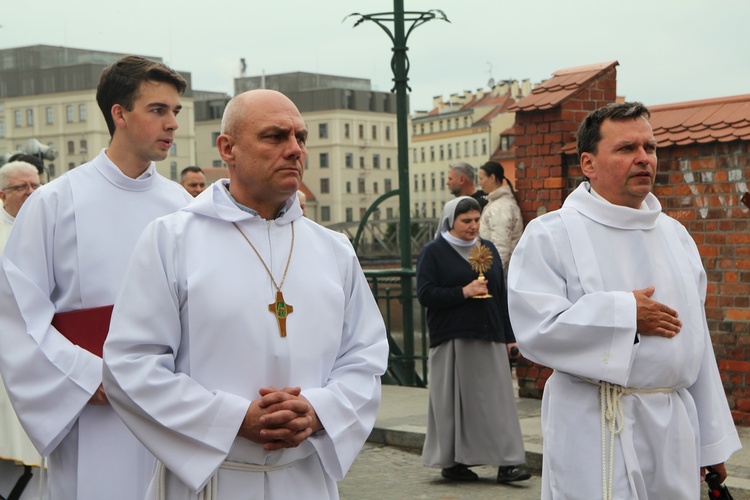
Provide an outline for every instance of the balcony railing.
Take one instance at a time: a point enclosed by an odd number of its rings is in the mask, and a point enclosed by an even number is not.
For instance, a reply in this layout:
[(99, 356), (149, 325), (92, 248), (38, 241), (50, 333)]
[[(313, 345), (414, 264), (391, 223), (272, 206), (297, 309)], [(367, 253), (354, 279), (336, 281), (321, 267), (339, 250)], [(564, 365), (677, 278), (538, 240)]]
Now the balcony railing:
[[(419, 304), (414, 293), (409, 297), (403, 297), (401, 283), (404, 276), (414, 280), (415, 270), (387, 269), (385, 270), (368, 270), (364, 271), (384, 319), (390, 349), (388, 370), (382, 379), (385, 384), (425, 387), (427, 380), (428, 341), (425, 314), (425, 310)], [(405, 300), (413, 301), (413, 311), (419, 311), (415, 316), (413, 325), (405, 325), (403, 321), (402, 308)]]

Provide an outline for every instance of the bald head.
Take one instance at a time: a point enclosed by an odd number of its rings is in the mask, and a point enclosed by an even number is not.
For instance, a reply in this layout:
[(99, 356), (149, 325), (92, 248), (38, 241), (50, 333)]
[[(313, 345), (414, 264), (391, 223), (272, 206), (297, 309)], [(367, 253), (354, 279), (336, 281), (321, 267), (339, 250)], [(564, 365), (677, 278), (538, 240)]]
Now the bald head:
[(299, 111), (294, 103), (287, 97), (283, 94), (277, 91), (268, 89), (256, 89), (241, 93), (231, 99), (228, 103), (224, 111), (221, 124), (221, 133), (231, 135), (239, 132), (247, 122), (254, 119), (256, 115), (276, 109), (282, 110), (286, 109), (290, 113), (295, 114), (301, 118)]
[(222, 121), (221, 134), (217, 140), (218, 152), (228, 167), (231, 193), (238, 202), (259, 212), (264, 219), (274, 218), (287, 200), (298, 190), (301, 181), (307, 154), (306, 143), (308, 132), (299, 110), (289, 98), (275, 90), (259, 89), (237, 95), (227, 104)]

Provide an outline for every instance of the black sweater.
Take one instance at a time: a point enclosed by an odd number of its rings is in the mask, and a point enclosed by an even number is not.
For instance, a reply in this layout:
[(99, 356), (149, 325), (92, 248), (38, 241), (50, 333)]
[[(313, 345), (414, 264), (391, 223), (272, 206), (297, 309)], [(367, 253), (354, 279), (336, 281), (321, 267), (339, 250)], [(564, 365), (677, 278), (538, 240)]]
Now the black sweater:
[(445, 239), (441, 236), (424, 246), (420, 254), (417, 265), (417, 295), (421, 304), (427, 308), (427, 322), (429, 330), (430, 347), (434, 347), (445, 341), (456, 338), (475, 339), (497, 342), (512, 343), (515, 339), (509, 319), (506, 288), (501, 260), (495, 246), (489, 241), (482, 239), (481, 243), (491, 250), (493, 257), (493, 265), (485, 275), (488, 282), (488, 291), (494, 297), (485, 299), (464, 298), (462, 288), (479, 276), (467, 261), (456, 252)]

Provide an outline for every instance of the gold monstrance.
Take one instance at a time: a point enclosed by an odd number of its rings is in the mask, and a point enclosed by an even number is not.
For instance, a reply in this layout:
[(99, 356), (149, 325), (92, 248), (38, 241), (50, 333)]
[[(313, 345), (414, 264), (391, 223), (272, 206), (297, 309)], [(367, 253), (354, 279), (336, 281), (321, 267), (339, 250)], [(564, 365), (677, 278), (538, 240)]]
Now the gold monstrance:
[[(482, 281), (485, 281), (484, 273), (490, 269), (493, 263), (493, 257), (489, 248), (479, 243), (471, 249), (468, 259), (472, 269), (479, 274), (478, 279)], [(479, 295), (471, 298), (491, 298), (493, 295), (489, 294)]]

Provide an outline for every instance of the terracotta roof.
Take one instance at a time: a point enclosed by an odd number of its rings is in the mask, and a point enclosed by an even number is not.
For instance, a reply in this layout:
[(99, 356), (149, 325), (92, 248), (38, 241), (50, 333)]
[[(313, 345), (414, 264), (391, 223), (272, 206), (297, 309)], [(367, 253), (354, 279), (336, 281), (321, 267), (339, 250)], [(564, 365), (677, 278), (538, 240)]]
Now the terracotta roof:
[(316, 200), (315, 196), (312, 192), (306, 185), (303, 181), (299, 186), (299, 190), (303, 192), (304, 193), (307, 200), (310, 201)]
[(475, 122), (475, 124), (479, 124), (490, 123), (492, 119), (502, 113), (506, 113), (508, 109), (514, 102), (508, 93), (503, 95), (486, 99), (482, 99), (473, 106), (495, 106), (488, 113)]
[(717, 142), (728, 142), (738, 140), (750, 140), (750, 94), (706, 100), (694, 101), (648, 107), (652, 114), (650, 119), (659, 147), (697, 143)]
[(538, 85), (533, 89), (532, 93), (509, 108), (509, 112), (542, 110), (554, 108), (568, 98), (575, 94), (583, 88), (592, 80), (615, 66), (620, 65), (616, 60), (592, 65), (576, 67), (559, 70), (554, 73), (552, 78)]

